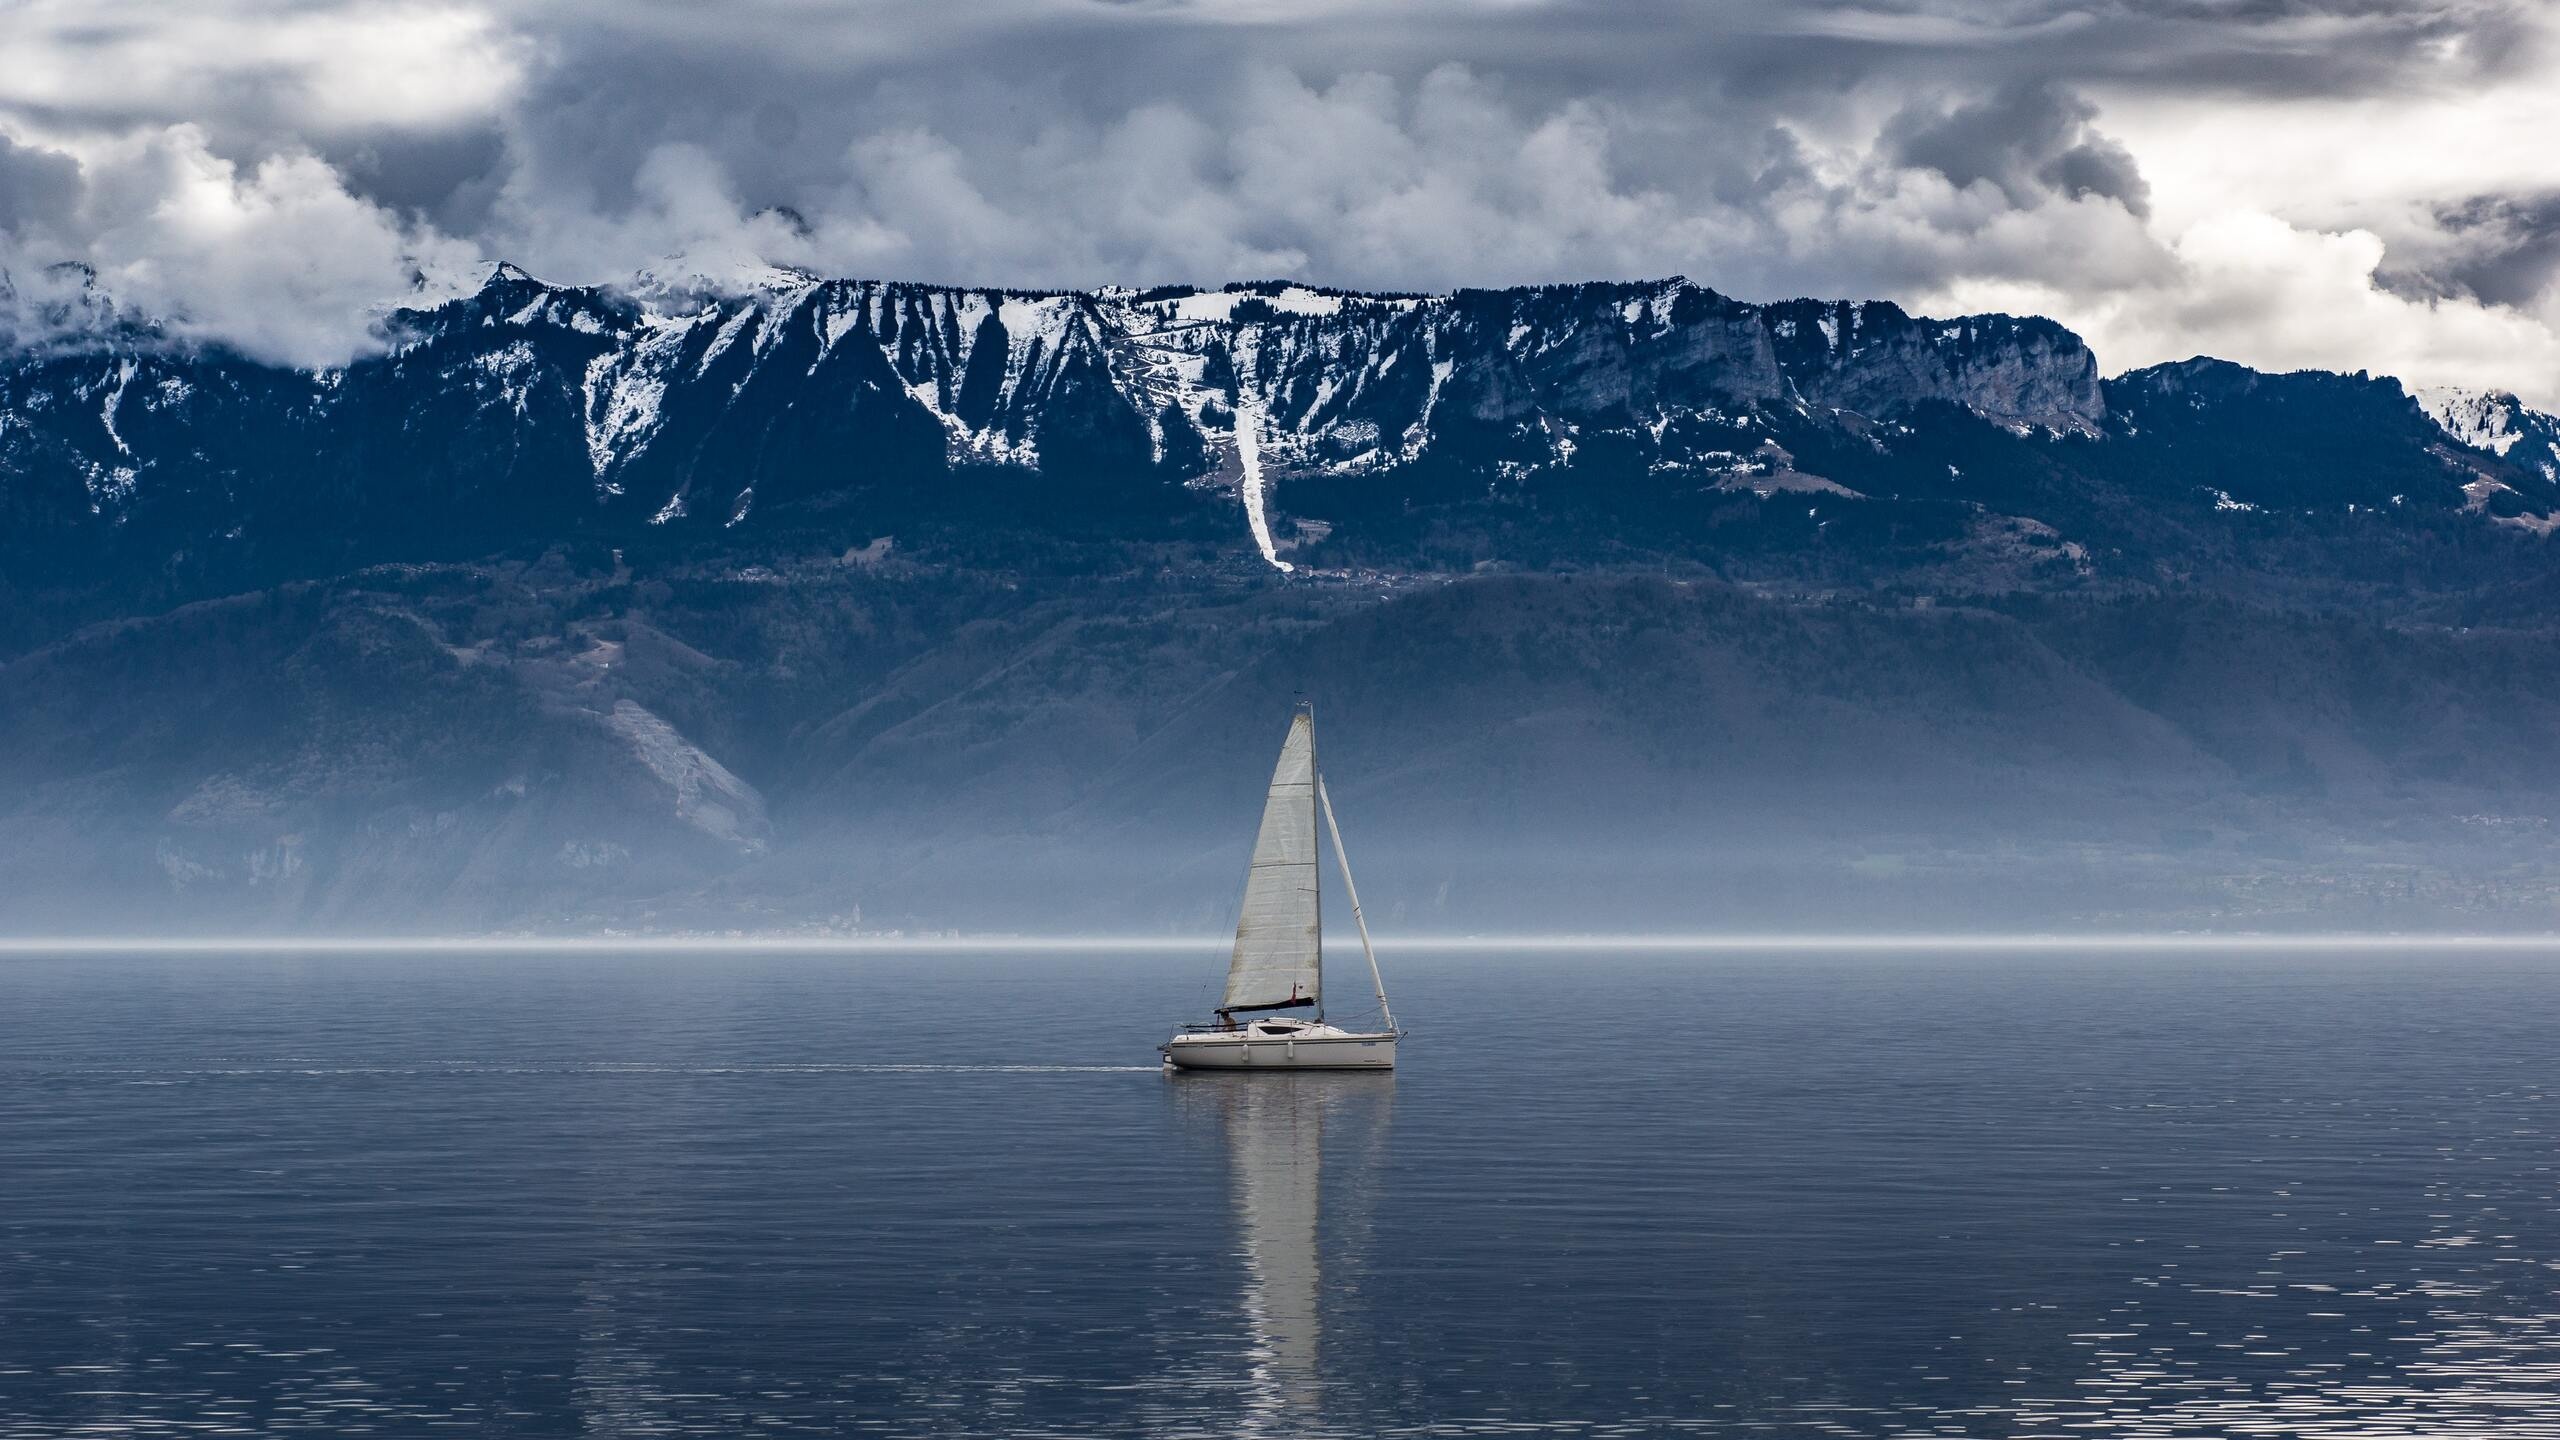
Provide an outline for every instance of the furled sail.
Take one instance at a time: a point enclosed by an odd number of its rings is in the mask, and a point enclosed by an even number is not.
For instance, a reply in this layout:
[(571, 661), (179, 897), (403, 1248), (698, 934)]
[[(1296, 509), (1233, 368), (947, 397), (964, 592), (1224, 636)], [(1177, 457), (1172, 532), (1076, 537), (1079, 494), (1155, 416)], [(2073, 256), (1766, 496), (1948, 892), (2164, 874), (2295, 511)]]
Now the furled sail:
[(1321, 969), (1314, 747), (1311, 715), (1301, 711), (1293, 719), (1273, 775), (1249, 871), (1224, 999), (1220, 1008), (1229, 1011), (1319, 1006)]

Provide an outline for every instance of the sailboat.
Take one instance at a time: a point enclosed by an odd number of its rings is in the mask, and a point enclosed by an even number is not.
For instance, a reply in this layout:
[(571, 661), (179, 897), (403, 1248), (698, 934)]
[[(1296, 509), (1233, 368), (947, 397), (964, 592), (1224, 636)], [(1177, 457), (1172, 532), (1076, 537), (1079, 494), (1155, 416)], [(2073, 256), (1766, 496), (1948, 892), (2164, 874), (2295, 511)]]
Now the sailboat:
[[(1159, 1048), (1168, 1066), (1184, 1069), (1392, 1069), (1399, 1038), (1332, 808), (1316, 761), (1312, 705), (1302, 703), (1293, 718), (1272, 777), (1246, 883), (1224, 996), (1211, 1024), (1187, 1026)], [(1324, 1022), (1318, 814), (1329, 834), (1371, 975), (1382, 1029), (1349, 1031)]]

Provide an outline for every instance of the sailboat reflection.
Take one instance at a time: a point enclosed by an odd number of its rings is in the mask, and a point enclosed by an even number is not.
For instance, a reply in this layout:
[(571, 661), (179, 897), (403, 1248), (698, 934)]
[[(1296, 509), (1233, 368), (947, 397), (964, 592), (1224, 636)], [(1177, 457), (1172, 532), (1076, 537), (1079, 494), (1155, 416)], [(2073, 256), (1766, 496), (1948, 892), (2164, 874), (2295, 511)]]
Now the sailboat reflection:
[[(1323, 1302), (1354, 1292), (1367, 1262), (1376, 1184), (1392, 1113), (1394, 1078), (1381, 1073), (1302, 1073), (1245, 1075), (1187, 1072), (1172, 1084), (1179, 1105), (1212, 1111), (1224, 1129), (1243, 1268), (1242, 1300), (1251, 1340), (1245, 1384), (1247, 1427), (1256, 1430), (1279, 1425), (1304, 1429), (1317, 1411)], [(1334, 1224), (1323, 1226), (1325, 1161), (1334, 1162)]]

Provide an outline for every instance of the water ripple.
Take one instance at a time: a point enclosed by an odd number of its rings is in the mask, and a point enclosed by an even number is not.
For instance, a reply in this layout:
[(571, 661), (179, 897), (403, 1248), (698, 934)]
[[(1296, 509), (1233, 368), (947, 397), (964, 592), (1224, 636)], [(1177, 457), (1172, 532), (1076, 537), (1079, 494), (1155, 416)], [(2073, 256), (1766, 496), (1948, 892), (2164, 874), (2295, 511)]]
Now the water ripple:
[(1934, 957), (1429, 957), (1397, 966), (1398, 1009), (1427, 1019), (1396, 1077), (1161, 1077), (1151, 1047), (1215, 983), (1196, 962), (1155, 956), (1108, 968), (946, 954), (836, 968), (787, 959), (233, 956), (13, 958), (0, 992), (0, 1440), (226, 1435), (1187, 1436), (2560, 1437), (2560, 1192), (2546, 1072), (2560, 977), (2529, 956)]

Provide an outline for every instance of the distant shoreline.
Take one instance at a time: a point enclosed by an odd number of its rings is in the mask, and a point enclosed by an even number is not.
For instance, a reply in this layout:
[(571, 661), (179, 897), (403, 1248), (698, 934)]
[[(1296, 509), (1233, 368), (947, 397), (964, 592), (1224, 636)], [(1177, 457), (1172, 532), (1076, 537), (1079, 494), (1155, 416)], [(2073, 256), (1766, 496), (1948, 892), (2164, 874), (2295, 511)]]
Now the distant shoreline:
[[(398, 953), (809, 953), (813, 954), (1190, 952), (1224, 949), (1230, 941), (1220, 936), (863, 935), (853, 936), (654, 934), (626, 936), (216, 937), (0, 937), (0, 956), (99, 954)], [(2560, 933), (2155, 933), (1846, 934), (1788, 933), (1709, 935), (1446, 935), (1377, 937), (1381, 952), (1894, 952), (1988, 951), (2021, 953), (2267, 950), (2272, 951), (2492, 950), (2560, 952)]]

